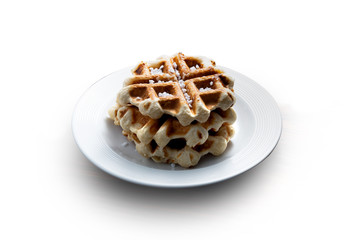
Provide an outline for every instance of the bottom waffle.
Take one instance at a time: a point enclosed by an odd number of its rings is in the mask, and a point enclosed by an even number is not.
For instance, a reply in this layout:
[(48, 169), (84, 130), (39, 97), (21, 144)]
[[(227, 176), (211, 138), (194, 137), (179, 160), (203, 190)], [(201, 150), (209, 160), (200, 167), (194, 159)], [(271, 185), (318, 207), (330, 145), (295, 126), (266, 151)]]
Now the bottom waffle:
[(194, 166), (199, 163), (200, 158), (206, 154), (210, 153), (216, 156), (221, 154), (227, 149), (227, 145), (234, 133), (234, 129), (230, 124), (224, 123), (217, 132), (210, 130), (209, 135), (206, 141), (202, 144), (197, 145), (193, 147), (186, 145), (186, 140), (183, 138), (173, 139), (164, 147), (160, 147), (153, 139), (148, 145), (140, 141), (136, 134), (130, 131), (123, 131), (123, 133), (129, 140), (134, 141), (136, 146), (136, 150), (143, 156), (152, 158), (155, 162), (164, 163), (172, 163), (177, 164), (185, 168), (189, 167)]

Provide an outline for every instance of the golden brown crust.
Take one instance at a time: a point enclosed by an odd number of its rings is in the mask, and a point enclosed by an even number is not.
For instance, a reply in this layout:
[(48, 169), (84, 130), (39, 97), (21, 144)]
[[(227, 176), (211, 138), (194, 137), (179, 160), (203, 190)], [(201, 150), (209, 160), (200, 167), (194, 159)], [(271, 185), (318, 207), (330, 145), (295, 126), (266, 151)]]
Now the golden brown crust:
[(115, 125), (121, 125), (123, 133), (129, 140), (134, 141), (137, 151), (145, 157), (151, 157), (155, 162), (174, 163), (186, 168), (195, 166), (203, 155), (210, 153), (217, 156), (224, 152), (234, 132), (232, 125), (236, 119), (236, 115), (232, 107), (235, 102), (235, 96), (233, 92), (234, 81), (217, 67), (214, 61), (204, 57), (185, 56), (182, 52), (170, 57), (163, 57), (156, 61), (150, 62), (141, 62), (132, 71), (133, 76), (124, 82), (124, 88), (118, 93), (116, 105), (108, 111)]
[(213, 136), (209, 136), (207, 140), (202, 144), (197, 145), (193, 147), (186, 145), (172, 144), (174, 145), (167, 145), (164, 147), (157, 146), (155, 142), (151, 142), (154, 144), (144, 144), (143, 142), (139, 142), (136, 134), (131, 132), (125, 132), (124, 135), (128, 137), (129, 140), (134, 141), (137, 151), (143, 156), (152, 158), (155, 162), (164, 163), (174, 163), (179, 165), (185, 168), (188, 168), (197, 165), (201, 157), (209, 153), (213, 155), (217, 156), (223, 153), (226, 149), (227, 145), (230, 140), (232, 136), (234, 131), (232, 126), (225, 123), (221, 127)]
[[(235, 102), (235, 98), (233, 92), (233, 80), (219, 69), (215, 67), (215, 63), (209, 59), (202, 57), (188, 57), (181, 53), (169, 58), (162, 58), (155, 62), (147, 63), (141, 62), (133, 71), (134, 76), (126, 80), (124, 84), (125, 86), (119, 93), (117, 99), (118, 104), (123, 105), (130, 104), (138, 107), (141, 113), (155, 119), (159, 118), (164, 114), (168, 114), (177, 118), (183, 126), (189, 125), (193, 121), (205, 122), (209, 116), (211, 111), (217, 108), (225, 110), (231, 107)], [(161, 95), (163, 93), (169, 93), (165, 96)]]
[(124, 131), (136, 134), (140, 141), (145, 144), (150, 144), (151, 141), (155, 141), (157, 145), (164, 147), (170, 143), (174, 139), (184, 139), (186, 144), (192, 147), (205, 142), (209, 136), (208, 131), (218, 131), (223, 124), (231, 124), (235, 122), (236, 118), (236, 114), (232, 107), (225, 111), (219, 109), (212, 111), (207, 121), (203, 123), (195, 122), (187, 126), (182, 126), (177, 119), (168, 115), (164, 115), (161, 119), (153, 119), (140, 113), (139, 109), (134, 106), (122, 106), (118, 105), (109, 111), (109, 114), (114, 121), (114, 124), (121, 126)]

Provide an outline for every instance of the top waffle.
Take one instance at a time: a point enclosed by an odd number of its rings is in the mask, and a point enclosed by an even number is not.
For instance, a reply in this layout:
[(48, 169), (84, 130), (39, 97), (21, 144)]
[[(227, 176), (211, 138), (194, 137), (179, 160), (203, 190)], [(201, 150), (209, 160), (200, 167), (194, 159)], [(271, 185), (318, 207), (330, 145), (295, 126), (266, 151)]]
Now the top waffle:
[(233, 105), (235, 101), (235, 97), (233, 93), (233, 80), (219, 69), (215, 67), (215, 62), (205, 57), (189, 57), (179, 53), (172, 57), (162, 57), (156, 61), (147, 63), (141, 62), (137, 67), (132, 70), (133, 76), (125, 81), (125, 86), (119, 93), (117, 99), (118, 104), (123, 105), (133, 105), (138, 107), (141, 113), (155, 119), (160, 118), (163, 114), (167, 114), (176, 117), (183, 126), (189, 125), (192, 121), (196, 120), (202, 123), (208, 119), (212, 110), (219, 108), (225, 111)]

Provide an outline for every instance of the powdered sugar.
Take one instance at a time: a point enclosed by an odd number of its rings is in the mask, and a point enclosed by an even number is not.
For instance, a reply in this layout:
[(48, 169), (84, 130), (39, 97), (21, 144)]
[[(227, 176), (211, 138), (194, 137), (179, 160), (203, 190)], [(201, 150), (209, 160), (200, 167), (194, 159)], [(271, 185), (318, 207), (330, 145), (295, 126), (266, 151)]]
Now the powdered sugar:
[(186, 100), (190, 108), (192, 108), (192, 104), (193, 100), (191, 100), (191, 98), (189, 94), (188, 95), (186, 87), (185, 85), (185, 81), (181, 79), (180, 72), (178, 71), (176, 62), (173, 62), (173, 66), (175, 69), (175, 73), (176, 75), (180, 86)]
[(213, 86), (213, 81), (211, 81), (210, 84), (210, 86)]
[(202, 92), (209, 91), (213, 89), (208, 87), (207, 87), (205, 88), (200, 88), (199, 91)]
[(192, 101), (190, 96), (187, 92), (187, 91), (184, 80), (179, 80), (179, 84), (184, 94), (185, 98), (188, 103), (190, 108), (192, 107), (192, 102), (194, 101)]
[(156, 80), (149, 80), (149, 84), (161, 83), (172, 82), (174, 81), (172, 80), (165, 81), (159, 80), (158, 79), (156, 83)]
[[(171, 69), (169, 70), (171, 73), (175, 73), (176, 68), (177, 70), (177, 66), (176, 62), (173, 62), (173, 68), (169, 68)], [(174, 69), (175, 69), (175, 70), (174, 71)]]
[[(183, 90), (185, 87), (185, 83), (183, 79), (182, 81), (180, 78), (179, 83), (180, 86)], [(186, 90), (187, 89), (185, 89), (185, 90)]]
[(190, 67), (190, 71), (193, 71), (200, 68), (201, 67), (197, 64), (194, 66)]
[(165, 92), (161, 92), (163, 93), (158, 93), (158, 96), (161, 97), (169, 97), (174, 96), (172, 94)]
[(181, 79), (180, 72), (176, 69), (175, 68), (175, 73), (178, 79)]
[(193, 101), (191, 99), (190, 95), (186, 92), (184, 92), (184, 94), (185, 98), (188, 103), (190, 108), (192, 107), (192, 103)]
[(150, 69), (152, 75), (162, 74), (163, 73), (162, 68), (163, 70), (164, 65), (162, 65), (158, 68), (154, 68), (150, 67), (149, 69)]
[(176, 76), (178, 80), (181, 79), (180, 72), (178, 71), (176, 62), (173, 62), (173, 68), (174, 66)]

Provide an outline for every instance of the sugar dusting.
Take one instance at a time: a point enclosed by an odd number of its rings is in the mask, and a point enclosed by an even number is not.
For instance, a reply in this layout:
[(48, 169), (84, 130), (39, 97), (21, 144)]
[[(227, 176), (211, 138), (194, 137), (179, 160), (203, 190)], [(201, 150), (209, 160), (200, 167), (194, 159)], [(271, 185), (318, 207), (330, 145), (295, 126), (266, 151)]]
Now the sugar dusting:
[(175, 70), (174, 69), (177, 79), (181, 79), (180, 72), (178, 71), (176, 62), (173, 62), (173, 67)]
[(165, 92), (158, 93), (158, 96), (161, 97), (169, 97), (174, 95), (171, 94), (166, 92)]
[(149, 68), (152, 75), (162, 74), (163, 73), (162, 68), (163, 70), (164, 65), (162, 65), (158, 68), (153, 68), (151, 67)]
[(200, 92), (204, 92), (212, 90), (212, 88), (207, 87), (205, 88), (200, 88), (199, 90)]
[(185, 98), (188, 103), (190, 108), (192, 107), (192, 102), (194, 101), (192, 101), (190, 96), (187, 92), (187, 91), (184, 80), (181, 80), (180, 78), (179, 83), (179, 84), (184, 94)]
[(179, 71), (177, 70), (177, 66), (176, 62), (173, 62), (173, 67), (175, 68), (175, 72), (180, 86), (186, 100), (190, 108), (192, 108), (192, 105), (193, 101), (190, 96), (187, 92), (186, 86), (185, 85), (185, 81), (181, 79), (181, 77)]
[(201, 67), (197, 64), (194, 66), (190, 67), (190, 70), (193, 71), (200, 68)]

